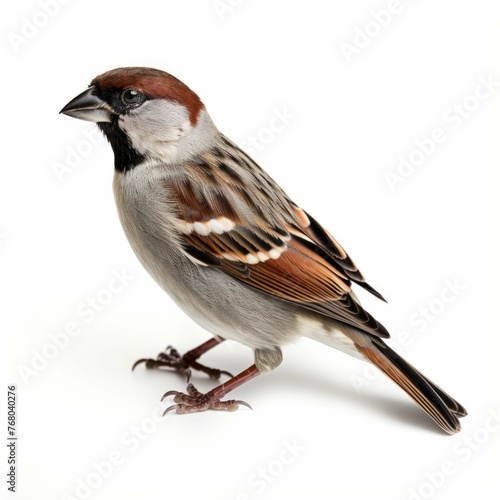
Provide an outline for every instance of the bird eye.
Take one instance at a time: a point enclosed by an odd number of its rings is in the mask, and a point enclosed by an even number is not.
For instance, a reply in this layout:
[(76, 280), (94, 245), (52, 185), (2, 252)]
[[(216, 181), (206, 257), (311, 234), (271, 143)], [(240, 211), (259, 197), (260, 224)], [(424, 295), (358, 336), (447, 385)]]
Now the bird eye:
[(140, 91), (133, 89), (127, 89), (121, 94), (121, 98), (123, 103), (128, 106), (135, 106), (142, 103), (144, 95)]

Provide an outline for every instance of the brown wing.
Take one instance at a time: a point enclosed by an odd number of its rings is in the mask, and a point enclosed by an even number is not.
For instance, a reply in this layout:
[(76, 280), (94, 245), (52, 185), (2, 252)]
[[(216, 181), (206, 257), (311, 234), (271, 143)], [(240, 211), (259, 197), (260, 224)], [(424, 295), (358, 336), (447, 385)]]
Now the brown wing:
[[(176, 224), (186, 256), (201, 265), (217, 266), (222, 271), (245, 283), (266, 293), (294, 303), (304, 308), (346, 323), (368, 333), (385, 338), (389, 337), (387, 330), (362, 308), (351, 293), (351, 279), (382, 299), (380, 294), (367, 284), (362, 275), (342, 247), (313, 219), (293, 203), (267, 177), (268, 189), (262, 189), (262, 178), (258, 179), (255, 190), (250, 192), (238, 190), (235, 183), (226, 175), (220, 175), (221, 170), (211, 170), (208, 182), (199, 182), (200, 162), (194, 170), (176, 182), (171, 181), (165, 185), (169, 199), (175, 198), (179, 212)], [(223, 183), (227, 184), (227, 189), (220, 189)], [(207, 166), (214, 164), (212, 159)]]

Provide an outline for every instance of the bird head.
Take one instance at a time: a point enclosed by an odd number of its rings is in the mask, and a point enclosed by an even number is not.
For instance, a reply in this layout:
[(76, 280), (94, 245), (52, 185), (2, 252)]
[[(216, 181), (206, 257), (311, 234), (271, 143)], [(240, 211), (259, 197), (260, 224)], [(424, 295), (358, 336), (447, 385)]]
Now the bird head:
[(115, 154), (115, 168), (120, 171), (127, 171), (148, 160), (159, 161), (166, 163), (180, 163), (196, 155), (209, 146), (218, 132), (210, 118), (197, 94), (175, 77), (163, 71), (151, 68), (139, 67), (126, 67), (112, 70), (102, 74), (93, 79), (89, 88), (70, 101), (60, 112), (72, 117), (96, 123), (109, 141)]

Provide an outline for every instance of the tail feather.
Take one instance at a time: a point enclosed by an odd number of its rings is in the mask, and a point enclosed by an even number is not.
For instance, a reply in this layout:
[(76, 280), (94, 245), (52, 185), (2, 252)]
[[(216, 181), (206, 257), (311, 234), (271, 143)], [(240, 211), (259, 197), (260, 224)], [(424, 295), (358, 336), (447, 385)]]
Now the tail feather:
[(459, 417), (467, 416), (467, 412), (465, 408), (457, 401), (450, 396), (442, 389), (430, 380), (420, 372), (414, 368), (416, 372), (420, 374), (421, 377), (425, 379), (428, 383), (434, 390), (448, 407), (450, 411)]
[(371, 337), (368, 342), (359, 343), (355, 341), (355, 346), (357, 350), (397, 384), (447, 433), (452, 434), (458, 432), (461, 427), (458, 418), (467, 415), (465, 408), (406, 361), (380, 339)]

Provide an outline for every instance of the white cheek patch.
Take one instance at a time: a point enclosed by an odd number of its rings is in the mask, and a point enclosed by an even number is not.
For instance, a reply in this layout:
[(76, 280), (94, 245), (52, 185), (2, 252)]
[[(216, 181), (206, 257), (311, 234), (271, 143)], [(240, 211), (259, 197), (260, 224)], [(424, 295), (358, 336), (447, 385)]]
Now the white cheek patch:
[(176, 142), (180, 139), (190, 130), (191, 126), (189, 120), (176, 128), (173, 128), (168, 131), (168, 134), (164, 134), (158, 138), (158, 143), (163, 144), (167, 143)]
[(176, 155), (179, 140), (192, 129), (187, 111), (184, 107), (163, 99), (156, 99), (150, 101), (146, 101), (143, 105), (127, 114), (120, 116), (118, 123), (119, 127), (124, 131), (130, 140), (133, 147), (141, 154), (168, 161)]

